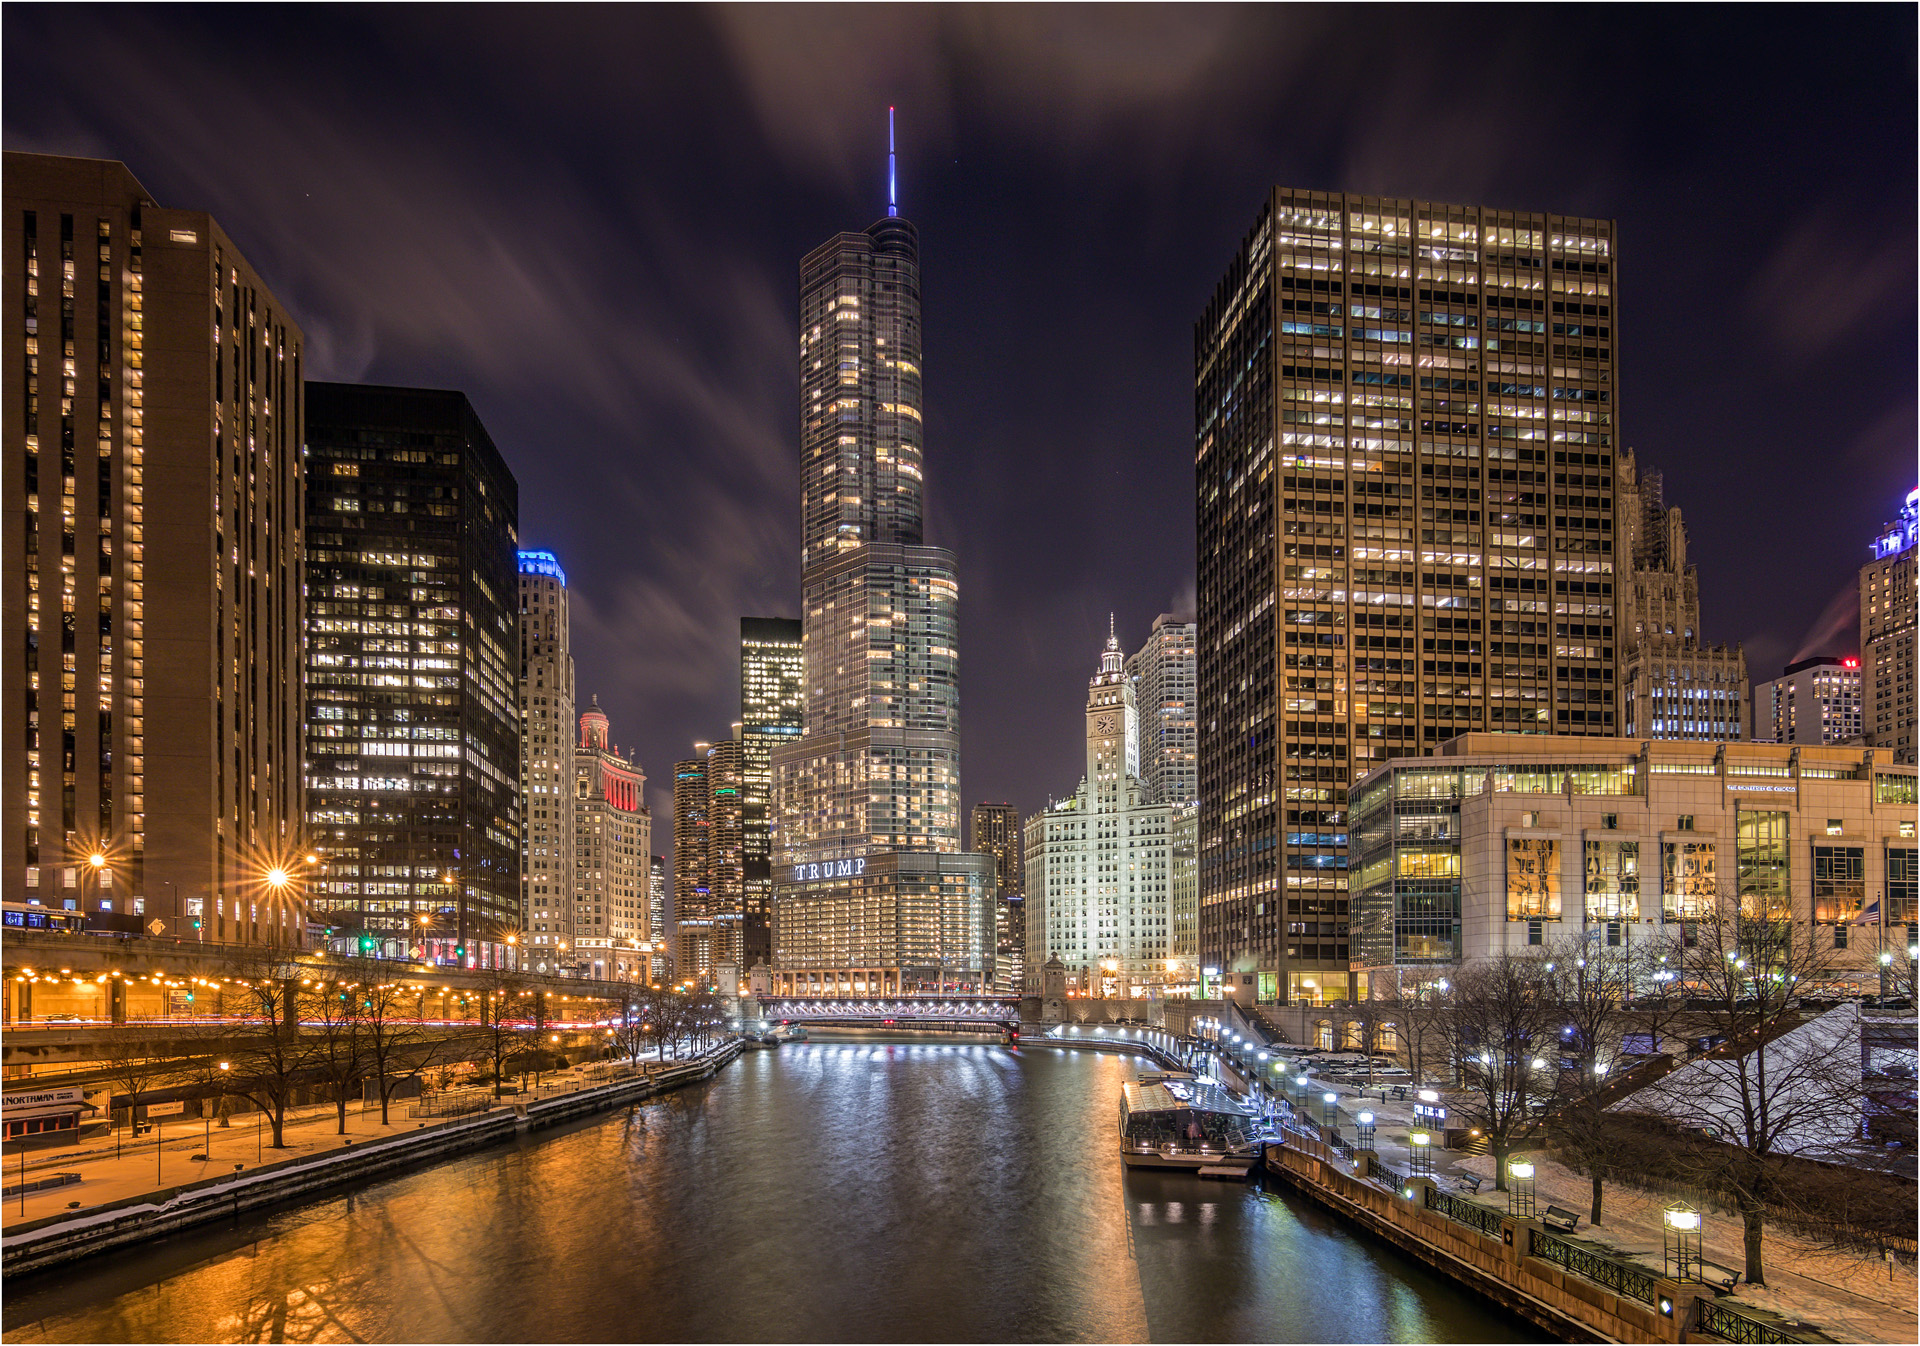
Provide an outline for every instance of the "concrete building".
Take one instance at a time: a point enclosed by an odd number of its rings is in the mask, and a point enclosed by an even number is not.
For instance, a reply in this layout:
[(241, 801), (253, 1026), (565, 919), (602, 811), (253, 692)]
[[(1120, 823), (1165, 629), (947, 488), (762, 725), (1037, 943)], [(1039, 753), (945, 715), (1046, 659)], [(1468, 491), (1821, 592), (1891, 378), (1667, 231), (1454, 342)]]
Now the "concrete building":
[(574, 752), (575, 837), (571, 964), (580, 974), (597, 980), (650, 981), (654, 953), (648, 903), (651, 818), (644, 801), (645, 771), (620, 754), (610, 739), (610, 723), (594, 697), (579, 719), (579, 740)]
[(1916, 613), (1920, 606), (1920, 592), (1916, 588), (1916, 542), (1920, 540), (1920, 487), (1908, 494), (1897, 521), (1883, 530), (1873, 543), (1874, 558), (1861, 570), (1859, 586), (1864, 712), (1863, 727), (1868, 744), (1892, 749), (1898, 762), (1913, 763), (1916, 759), (1917, 732), (1916, 715)]
[(1615, 563), (1616, 238), (1610, 221), (1281, 188), (1272, 192), (1195, 328), (1200, 944), (1202, 960), (1238, 993), (1279, 1000), (1316, 996), (1348, 976), (1347, 788), (1373, 765), (1477, 730), (1608, 735), (1618, 731)]
[(803, 259), (800, 288), (800, 441), (805, 709), (802, 736), (772, 752), (775, 840), (774, 986), (781, 994), (898, 993), (992, 987), (994, 926), (992, 858), (962, 853), (958, 683), (958, 590), (952, 553), (924, 544), (921, 301), (917, 230), (891, 209), (863, 232), (837, 234)]
[(673, 892), (674, 976), (680, 980), (692, 979), (703, 985), (711, 978), (714, 964), (713, 927), (707, 877), (709, 825), (708, 743), (695, 743), (693, 756), (676, 763), (673, 790), (674, 825)]
[(1196, 700), (1195, 623), (1182, 621), (1170, 613), (1156, 617), (1147, 643), (1127, 660), (1126, 671), (1134, 685), (1139, 727), (1140, 778), (1154, 802), (1191, 803), (1197, 799), (1198, 785), (1195, 716)]
[(1781, 677), (1753, 688), (1754, 739), (1786, 744), (1843, 744), (1860, 741), (1863, 733), (1863, 681), (1859, 658), (1822, 656), (1789, 663)]
[(518, 553), (521, 668), (519, 699), (523, 727), (520, 775), (523, 819), (521, 928), (519, 940), (525, 967), (555, 967), (568, 960), (561, 949), (574, 939), (575, 764), (574, 759), (575, 669), (570, 650), (570, 613), (566, 576), (556, 557), (540, 550)]
[(1665, 506), (1662, 473), (1640, 470), (1630, 449), (1618, 458), (1616, 489), (1622, 569), (1620, 622), (1622, 730), (1626, 736), (1736, 742), (1750, 736), (1747, 728), (1749, 687), (1744, 655), (1740, 647), (1707, 644), (1702, 635), (1697, 570), (1687, 557), (1687, 534), (1678, 508)]
[(1143, 782), (1129, 768), (1132, 682), (1124, 670), (1120, 642), (1110, 635), (1097, 673), (1090, 681), (1086, 710), (1086, 773), (1075, 795), (1026, 821), (1028, 994), (1038, 993), (1042, 964), (1055, 957), (1065, 966), (1070, 987), (1086, 995), (1132, 997), (1168, 982), (1173, 949), (1172, 914), (1175, 805), (1152, 801)]
[(1018, 810), (1010, 803), (981, 803), (977, 803), (971, 812), (970, 847), (974, 853), (993, 856), (995, 868), (995, 988), (999, 994), (1019, 994), (1022, 986), (1022, 962), (1025, 939), (1024, 886), (1024, 835)]
[[(172, 938), (289, 947), (307, 943), (301, 677), (304, 388), (302, 330), (216, 222), (206, 212), (162, 208), (120, 162), (7, 152), (5, 156), (4, 493), (8, 506), (0, 625), (16, 671), (1, 680), (0, 892), (7, 901), (98, 913)], [(297, 877), (276, 887), (266, 879), (276, 868)]]
[(460, 392), (309, 382), (306, 428), (307, 748), (308, 814), (313, 837), (328, 859), (323, 876), (310, 886), (331, 923), (385, 954), (474, 967), (501, 966), (522, 919), (517, 484), (467, 399)]
[(745, 968), (772, 961), (771, 917), (772, 883), (771, 755), (774, 748), (798, 738), (803, 727), (803, 690), (802, 625), (799, 620), (782, 618), (741, 618), (741, 666), (742, 835), (744, 900), (741, 961)]
[(1857, 953), (1855, 992), (1876, 989), (1882, 949), (1904, 956), (1916, 933), (1915, 772), (1867, 749), (1471, 734), (1446, 743), (1434, 757), (1395, 759), (1376, 768), (1354, 786), (1356, 979), (1360, 993), (1382, 999), (1460, 963), (1577, 934), (1605, 947), (1630, 947), (1712, 914), (1716, 902), (1737, 897), (1746, 914), (1814, 923), (1822, 939)]

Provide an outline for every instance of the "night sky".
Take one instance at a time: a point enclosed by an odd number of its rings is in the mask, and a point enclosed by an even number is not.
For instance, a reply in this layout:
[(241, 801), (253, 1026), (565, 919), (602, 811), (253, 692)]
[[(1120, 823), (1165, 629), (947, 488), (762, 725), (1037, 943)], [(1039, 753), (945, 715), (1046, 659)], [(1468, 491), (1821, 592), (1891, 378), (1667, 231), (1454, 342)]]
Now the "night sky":
[(737, 712), (737, 617), (798, 614), (796, 266), (812, 245), (884, 214), (886, 107), (899, 106), (901, 208), (923, 236), (929, 539), (960, 557), (964, 796), (1038, 808), (1079, 781), (1083, 695), (1112, 611), (1131, 650), (1157, 613), (1193, 607), (1192, 325), (1273, 183), (1613, 218), (1620, 222), (1617, 440), (1666, 472), (1668, 503), (1683, 506), (1702, 580), (1706, 636), (1745, 644), (1756, 682), (1803, 653), (1853, 652), (1853, 575), (1916, 476), (1916, 11), (1912, 8), (1157, 8), (172, 8), (6, 6), (3, 133), (7, 148), (122, 159), (163, 204), (215, 214), (307, 331), (310, 377), (463, 389), (519, 477), (521, 544), (555, 550), (570, 574), (580, 701), (595, 693), (649, 776), (656, 850), (670, 851), (670, 767), (694, 739), (724, 739)]

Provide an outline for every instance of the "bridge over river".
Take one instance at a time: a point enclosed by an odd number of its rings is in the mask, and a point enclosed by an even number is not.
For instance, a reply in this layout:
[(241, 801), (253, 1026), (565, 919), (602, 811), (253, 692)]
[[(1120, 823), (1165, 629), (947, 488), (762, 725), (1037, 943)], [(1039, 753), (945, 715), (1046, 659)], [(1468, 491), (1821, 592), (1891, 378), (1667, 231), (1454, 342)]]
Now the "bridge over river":
[(955, 994), (920, 996), (834, 997), (767, 996), (743, 1002), (742, 1017), (744, 1024), (760, 1018), (770, 1025), (795, 1024), (811, 1027), (895, 1029), (937, 1033), (993, 1033), (1017, 1035), (1020, 1022), (1018, 998)]

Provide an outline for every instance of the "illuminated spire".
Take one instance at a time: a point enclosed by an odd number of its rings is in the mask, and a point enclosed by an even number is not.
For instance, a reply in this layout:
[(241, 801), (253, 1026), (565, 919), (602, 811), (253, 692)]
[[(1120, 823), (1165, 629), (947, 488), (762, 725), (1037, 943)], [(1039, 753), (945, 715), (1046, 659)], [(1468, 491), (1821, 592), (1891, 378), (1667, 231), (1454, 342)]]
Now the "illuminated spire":
[(889, 106), (889, 194), (888, 217), (897, 217), (897, 175), (894, 130), (894, 108)]

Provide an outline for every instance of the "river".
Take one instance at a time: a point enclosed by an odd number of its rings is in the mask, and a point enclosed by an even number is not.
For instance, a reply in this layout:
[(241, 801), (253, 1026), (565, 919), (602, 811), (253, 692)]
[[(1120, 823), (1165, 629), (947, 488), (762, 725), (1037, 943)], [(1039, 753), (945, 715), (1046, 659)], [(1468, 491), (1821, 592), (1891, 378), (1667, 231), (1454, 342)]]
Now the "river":
[(1123, 1170), (1114, 1148), (1119, 1086), (1141, 1063), (1119, 1055), (979, 1043), (822, 1038), (744, 1055), (709, 1084), (374, 1184), (346, 1195), (97, 1257), (9, 1285), (3, 1312), (7, 1341), (1206, 1341), (1436, 1342), (1538, 1340), (1538, 1334), (1297, 1196), (1250, 1185)]

